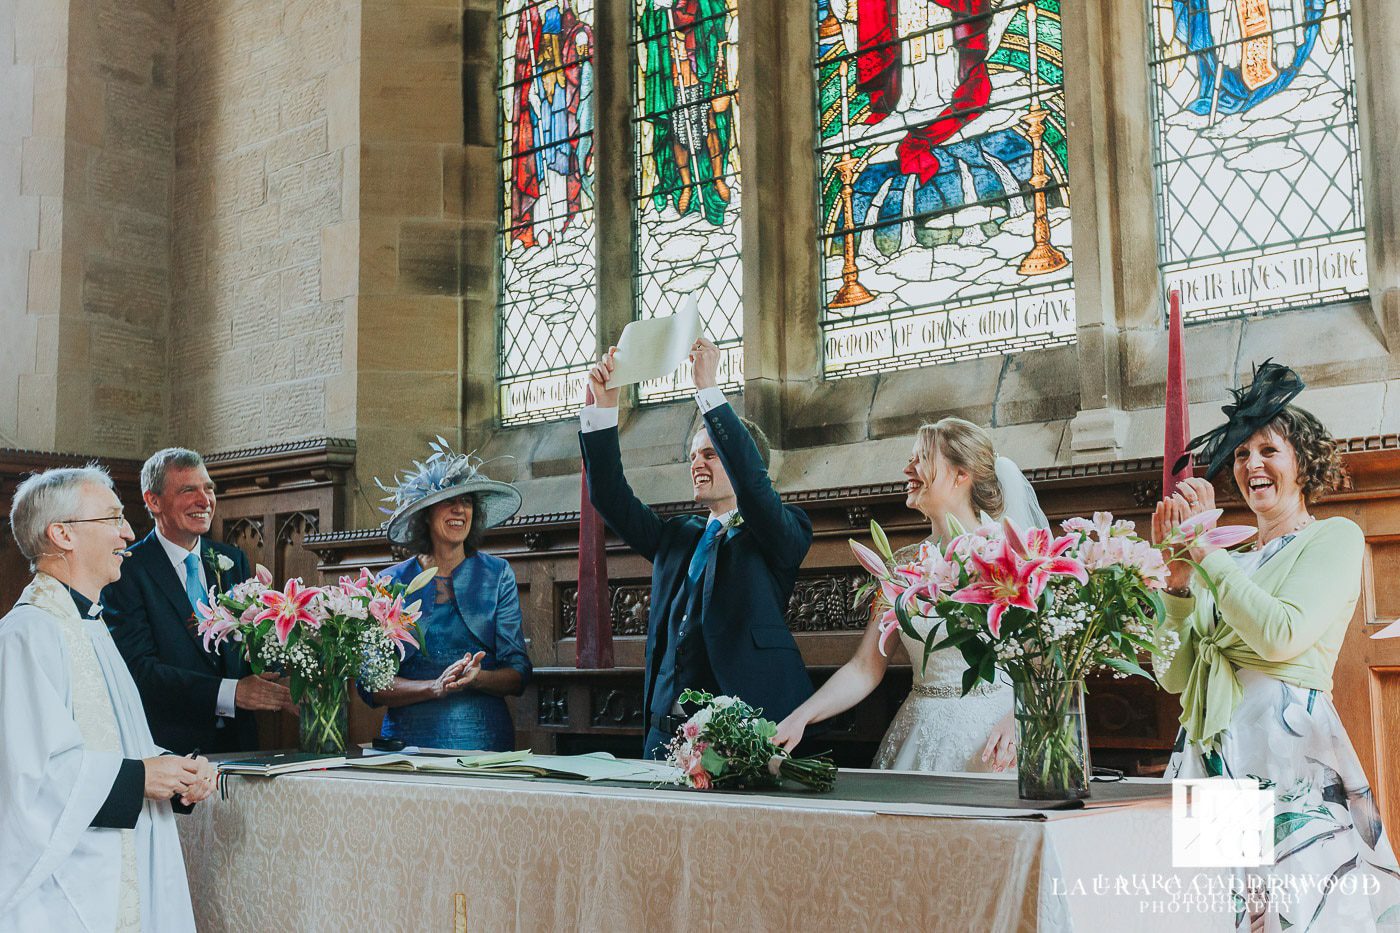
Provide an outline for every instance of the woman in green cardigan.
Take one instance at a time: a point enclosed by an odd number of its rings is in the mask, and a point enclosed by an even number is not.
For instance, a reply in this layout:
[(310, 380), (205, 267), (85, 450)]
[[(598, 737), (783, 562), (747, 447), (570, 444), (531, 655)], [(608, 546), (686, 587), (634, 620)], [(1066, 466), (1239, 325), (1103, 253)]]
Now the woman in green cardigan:
[[(1400, 873), (1367, 780), (1330, 698), (1333, 669), (1360, 594), (1365, 541), (1361, 529), (1346, 517), (1315, 518), (1308, 505), (1344, 482), (1344, 468), (1332, 438), (1313, 415), (1288, 403), (1304, 386), (1289, 368), (1266, 362), (1225, 411), (1230, 422), (1191, 443), (1210, 464), (1205, 479), (1189, 478), (1157, 506), (1152, 522), (1157, 541), (1190, 516), (1215, 507), (1211, 480), (1229, 465), (1236, 488), (1256, 518), (1259, 532), (1254, 550), (1233, 554), (1207, 545), (1190, 554), (1214, 585), (1214, 595), (1184, 559), (1170, 564), (1166, 596), (1166, 641), (1179, 641), (1179, 649), (1159, 680), (1166, 689), (1182, 695), (1182, 728), (1166, 777), (1257, 779), (1275, 794), (1274, 866), (1237, 871), (1232, 892), (1238, 930), (1357, 931), (1400, 928)], [(1324, 879), (1346, 877), (1347, 884), (1322, 885)]]

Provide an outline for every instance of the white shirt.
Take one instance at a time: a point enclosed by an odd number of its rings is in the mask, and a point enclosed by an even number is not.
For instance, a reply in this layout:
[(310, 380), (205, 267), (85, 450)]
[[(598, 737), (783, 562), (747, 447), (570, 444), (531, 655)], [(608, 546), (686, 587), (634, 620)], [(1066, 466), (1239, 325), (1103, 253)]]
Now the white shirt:
[[(209, 591), (206, 569), (198, 553), (198, 542), (194, 550), (187, 550), (165, 538), (157, 528), (155, 535), (173, 566), (183, 589), (187, 586), (187, 556), (192, 553), (196, 556), (200, 582), (205, 592)], [(224, 718), (233, 718), (236, 714), (235, 702), (237, 679), (224, 677), (221, 682), (216, 701), (216, 716)], [(232, 650), (226, 646), (223, 650)]]
[[(619, 422), (619, 410), (616, 406), (605, 408), (589, 405), (580, 409), (580, 428), (583, 434), (617, 427)], [(702, 414), (728, 402), (722, 390), (717, 387), (708, 387), (696, 391), (694, 398)]]

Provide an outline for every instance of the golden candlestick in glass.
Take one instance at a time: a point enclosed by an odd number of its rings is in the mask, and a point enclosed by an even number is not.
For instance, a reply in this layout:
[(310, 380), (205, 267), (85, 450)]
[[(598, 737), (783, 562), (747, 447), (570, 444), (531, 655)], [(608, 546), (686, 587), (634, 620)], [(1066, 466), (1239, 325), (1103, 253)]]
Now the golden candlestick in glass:
[(1064, 253), (1050, 243), (1050, 230), (1047, 199), (1045, 188), (1051, 180), (1046, 170), (1043, 140), (1047, 112), (1035, 104), (1021, 122), (1027, 127), (1027, 134), (1032, 146), (1032, 175), (1030, 182), (1034, 192), (1034, 245), (1019, 265), (1019, 273), (1026, 276), (1043, 275), (1063, 268), (1069, 263)]
[(876, 297), (859, 282), (856, 260), (856, 235), (854, 229), (853, 184), (857, 162), (848, 152), (834, 165), (840, 175), (842, 186), (840, 190), (841, 205), (847, 230), (844, 239), (844, 261), (842, 271), (842, 285), (828, 304), (828, 308), (844, 308), (862, 305)]

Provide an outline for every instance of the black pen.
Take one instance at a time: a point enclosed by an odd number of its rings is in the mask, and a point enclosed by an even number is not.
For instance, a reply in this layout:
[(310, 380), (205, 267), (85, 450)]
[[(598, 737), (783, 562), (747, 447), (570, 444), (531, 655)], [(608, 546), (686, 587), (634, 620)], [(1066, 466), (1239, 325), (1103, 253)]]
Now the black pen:
[(197, 747), (184, 757), (193, 759), (198, 757), (201, 753), (201, 749)]

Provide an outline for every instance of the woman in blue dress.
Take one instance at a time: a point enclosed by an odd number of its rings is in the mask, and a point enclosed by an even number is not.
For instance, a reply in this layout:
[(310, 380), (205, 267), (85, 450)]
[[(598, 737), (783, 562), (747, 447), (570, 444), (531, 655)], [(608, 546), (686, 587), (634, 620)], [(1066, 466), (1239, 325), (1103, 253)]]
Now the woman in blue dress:
[(453, 454), (442, 441), (433, 456), (388, 488), (396, 507), (387, 525), (388, 538), (416, 555), (386, 571), (392, 579), (406, 584), (429, 567), (437, 570), (433, 583), (416, 594), (422, 602), (418, 649), (410, 648), (391, 687), (367, 697), (372, 704), (388, 707), (380, 736), (422, 747), (493, 751), (514, 750), (514, 729), (504, 697), (521, 695), (532, 670), (524, 641), (516, 578), (507, 561), (479, 550), (484, 531), (509, 519), (522, 505), (515, 486), (491, 480), (480, 472), (481, 461), (473, 456)]

